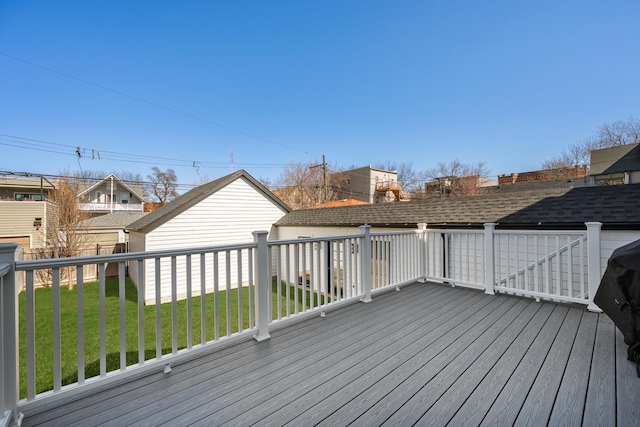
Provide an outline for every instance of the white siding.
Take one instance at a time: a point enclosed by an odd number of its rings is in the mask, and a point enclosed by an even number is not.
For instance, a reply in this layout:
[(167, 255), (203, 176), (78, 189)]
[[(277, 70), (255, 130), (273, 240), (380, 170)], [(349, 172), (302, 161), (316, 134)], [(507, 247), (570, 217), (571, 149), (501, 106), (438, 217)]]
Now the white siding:
[[(241, 178), (231, 183), (204, 200), (160, 226), (146, 235), (146, 250), (151, 251), (228, 245), (253, 242), (252, 232), (259, 230), (271, 230), (274, 223), (278, 221), (286, 212), (250, 185), (248, 181)], [(229, 255), (230, 261), (227, 267), (226, 253), (219, 254), (220, 286), (230, 285), (234, 287), (238, 282), (248, 280), (248, 254), (245, 250), (240, 256), (241, 268), (237, 267), (239, 256), (234, 252)], [(145, 261), (146, 302), (154, 302), (155, 288), (155, 260)], [(163, 259), (161, 265), (161, 286), (163, 301), (171, 296), (171, 259)], [(180, 297), (186, 293), (186, 258), (177, 259), (177, 292)], [(199, 289), (200, 275), (200, 257), (192, 257), (192, 278), (195, 288)], [(206, 263), (207, 289), (213, 289), (213, 256), (208, 253)], [(135, 243), (131, 236), (131, 246)], [(138, 250), (136, 246), (132, 246), (132, 250)], [(228, 269), (230, 276), (224, 273)]]
[(640, 230), (617, 231), (605, 230), (601, 234), (601, 275), (603, 275), (607, 265), (608, 260), (612, 254), (614, 250), (629, 243), (640, 239)]

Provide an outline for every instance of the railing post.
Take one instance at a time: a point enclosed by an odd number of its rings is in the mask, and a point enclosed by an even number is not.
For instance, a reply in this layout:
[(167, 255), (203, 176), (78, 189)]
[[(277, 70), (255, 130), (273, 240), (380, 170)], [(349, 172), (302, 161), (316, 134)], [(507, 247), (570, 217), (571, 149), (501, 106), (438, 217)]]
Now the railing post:
[(270, 338), (269, 329), (269, 320), (270, 315), (269, 308), (269, 301), (271, 293), (271, 285), (269, 275), (268, 262), (267, 231), (262, 230), (253, 232), (254, 240), (257, 244), (257, 253), (255, 257), (255, 263), (256, 285), (254, 289), (255, 294), (256, 308), (257, 334), (253, 337), (258, 341), (262, 341)]
[(362, 275), (364, 295), (363, 295), (360, 300), (366, 303), (371, 302), (371, 238), (370, 233), (371, 225), (362, 225), (359, 227), (363, 234), (361, 255), (362, 269)]
[(586, 222), (585, 224), (587, 228), (587, 248), (588, 252), (587, 256), (588, 270), (588, 295), (589, 300), (587, 309), (590, 311), (603, 312), (593, 301), (601, 280), (602, 275), (601, 266), (601, 242), (600, 238), (602, 223), (600, 222)]
[(426, 268), (427, 246), (427, 241), (426, 237), (427, 223), (418, 223), (417, 227), (420, 233), (419, 260), (420, 276), (419, 282), (424, 283), (426, 282)]
[(1, 376), (0, 383), (0, 425), (11, 425), (18, 420), (17, 405), (19, 396), (18, 391), (18, 285), (15, 272), (15, 261), (18, 244), (0, 244), (0, 271), (4, 271), (4, 275), (0, 272), (0, 369)]
[(494, 241), (495, 223), (485, 223), (484, 226), (485, 256), (485, 293), (491, 295), (495, 294), (494, 288), (495, 282), (495, 270), (494, 247)]

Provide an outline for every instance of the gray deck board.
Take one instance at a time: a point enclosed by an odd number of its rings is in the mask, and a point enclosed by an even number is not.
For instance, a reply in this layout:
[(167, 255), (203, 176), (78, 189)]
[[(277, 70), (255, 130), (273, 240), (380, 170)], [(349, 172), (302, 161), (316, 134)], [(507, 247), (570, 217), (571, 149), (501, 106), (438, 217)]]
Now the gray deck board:
[(640, 415), (640, 379), (635, 377), (635, 366), (626, 360), (626, 347), (611, 321), (604, 315), (585, 312), (584, 308), (508, 296), (490, 296), (474, 290), (431, 284), (414, 284), (395, 292), (375, 295), (371, 304), (357, 303), (272, 331), (272, 339), (260, 343), (250, 340), (209, 350), (205, 355), (173, 365), (171, 374), (156, 372), (94, 390), (84, 396), (62, 399), (25, 412), (23, 426), (46, 425), (198, 425), (271, 426), (290, 425), (448, 425), (459, 426), (531, 424), (568, 425), (636, 425)]
[(619, 427), (636, 426), (640, 423), (640, 379), (636, 374), (636, 365), (626, 360), (628, 346), (624, 343), (624, 339), (622, 333), (616, 329), (616, 351), (618, 355), (616, 359), (617, 369), (616, 385), (617, 385), (616, 395), (618, 396), (617, 415), (617, 424)]
[(550, 425), (575, 426), (581, 426), (588, 387), (588, 382), (598, 317), (591, 313), (583, 312), (575, 343), (572, 349), (552, 411), (550, 421)]

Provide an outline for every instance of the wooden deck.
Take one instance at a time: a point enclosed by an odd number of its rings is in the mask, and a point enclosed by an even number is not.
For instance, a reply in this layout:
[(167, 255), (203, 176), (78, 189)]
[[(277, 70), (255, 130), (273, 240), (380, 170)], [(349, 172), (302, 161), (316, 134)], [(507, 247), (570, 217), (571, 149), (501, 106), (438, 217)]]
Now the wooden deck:
[(271, 339), (263, 342), (245, 341), (173, 367), (171, 374), (159, 372), (65, 402), (25, 413), (23, 426), (48, 425), (172, 425), (294, 426), (391, 425), (560, 425), (637, 426), (640, 421), (640, 380), (636, 377), (634, 365), (626, 360), (626, 348), (619, 333), (607, 316), (587, 312), (582, 308), (506, 296), (488, 296), (478, 291), (433, 284), (417, 284), (376, 296), (370, 304), (357, 303), (273, 332)]

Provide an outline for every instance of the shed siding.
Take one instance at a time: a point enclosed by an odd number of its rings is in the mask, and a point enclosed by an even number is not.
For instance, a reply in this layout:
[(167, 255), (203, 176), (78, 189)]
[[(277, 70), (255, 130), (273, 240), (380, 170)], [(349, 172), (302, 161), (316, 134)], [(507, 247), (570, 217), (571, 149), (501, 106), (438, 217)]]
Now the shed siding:
[[(152, 231), (146, 234), (146, 250), (150, 251), (237, 244), (253, 242), (252, 232), (259, 230), (271, 230), (274, 223), (280, 219), (286, 212), (260, 193), (245, 179), (241, 178), (233, 182)], [(146, 289), (145, 300), (149, 303), (155, 302), (155, 262), (150, 260), (145, 262), (145, 275)], [(161, 283), (163, 302), (171, 296), (170, 259), (163, 259), (161, 265)], [(181, 298), (186, 292), (186, 259), (178, 259), (177, 280), (177, 293)], [(231, 276), (228, 281), (233, 287), (237, 286), (238, 281), (237, 254), (232, 252), (229, 265)], [(200, 276), (199, 257), (192, 257), (192, 268), (194, 288), (199, 290)], [(247, 281), (248, 255), (246, 250), (242, 255), (242, 281)], [(222, 284), (227, 281), (224, 272), (226, 268), (225, 254), (220, 254), (219, 259)], [(212, 276), (212, 260), (207, 263), (207, 289), (213, 289)], [(133, 251), (133, 236), (133, 232), (130, 237)]]
[(629, 243), (640, 239), (640, 231), (635, 230), (621, 231), (604, 230), (601, 234), (601, 274), (603, 274), (607, 266), (607, 263), (614, 250)]
[[(131, 231), (129, 234), (129, 252), (143, 252), (146, 250), (145, 245), (145, 235), (139, 232)], [(138, 262), (130, 262), (128, 268), (129, 276), (132, 281), (140, 291), (140, 284), (138, 280)]]

